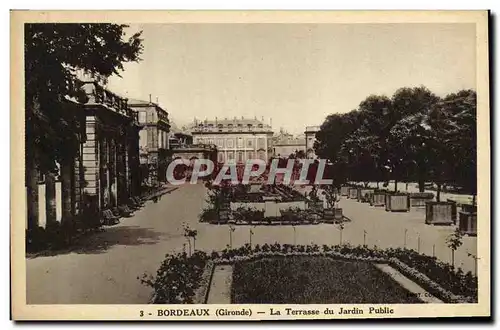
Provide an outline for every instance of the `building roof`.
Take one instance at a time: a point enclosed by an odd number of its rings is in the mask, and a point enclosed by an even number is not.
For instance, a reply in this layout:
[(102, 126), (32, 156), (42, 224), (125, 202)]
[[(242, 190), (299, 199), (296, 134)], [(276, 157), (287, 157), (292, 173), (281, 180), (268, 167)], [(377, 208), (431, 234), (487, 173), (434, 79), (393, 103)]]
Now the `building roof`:
[(162, 111), (167, 112), (165, 108), (164, 110), (160, 105), (153, 102), (145, 101), (146, 100), (132, 99), (128, 99), (128, 106), (133, 107), (155, 107), (161, 110)]
[(271, 125), (265, 123), (255, 118), (252, 119), (243, 117), (239, 118), (234, 117), (233, 119), (223, 118), (225, 119), (205, 120), (196, 120), (190, 126), (193, 132), (200, 132), (198, 133), (207, 132), (271, 132), (272, 130)]

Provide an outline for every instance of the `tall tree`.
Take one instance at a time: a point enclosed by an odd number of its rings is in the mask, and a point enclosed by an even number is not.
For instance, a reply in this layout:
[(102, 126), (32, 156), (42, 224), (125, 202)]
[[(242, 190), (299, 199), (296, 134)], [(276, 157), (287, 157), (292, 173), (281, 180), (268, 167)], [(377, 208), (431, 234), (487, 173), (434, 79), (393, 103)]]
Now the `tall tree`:
[(425, 156), (430, 154), (426, 142), (430, 130), (427, 121), (427, 117), (434, 106), (439, 101), (439, 97), (423, 86), (410, 88), (408, 87), (398, 89), (394, 94), (392, 98), (392, 103), (393, 111), (388, 121), (391, 132), (389, 149), (391, 154), (390, 158), (392, 166), (399, 165), (395, 174), (408, 178), (412, 176), (416, 178), (419, 184), (419, 190), (424, 192), (425, 181), (428, 170), (428, 161)]
[(25, 95), (27, 151), (37, 149), (41, 151), (35, 154), (28, 152), (27, 161), (39, 164), (43, 171), (56, 171), (55, 161), (66, 155), (75, 145), (74, 123), (78, 121), (78, 117), (69, 115), (63, 105), (66, 97), (75, 97), (80, 101), (84, 96), (75, 79), (76, 70), (97, 74), (103, 77), (108, 77), (113, 74), (119, 75), (119, 71), (123, 70), (123, 62), (138, 61), (143, 48), (140, 36), (142, 32), (137, 32), (125, 40), (127, 25), (107, 24), (43, 24), (25, 24)]
[[(57, 163), (61, 164), (62, 179), (65, 183), (63, 191), (64, 198), (63, 219), (68, 215), (68, 173), (70, 176), (72, 164), (79, 142), (77, 133), (84, 116), (73, 103), (68, 102), (66, 98), (73, 98), (82, 103), (86, 102), (86, 96), (75, 79), (77, 70), (98, 75), (105, 78), (122, 70), (124, 62), (138, 61), (142, 48), (141, 32), (135, 33), (126, 40), (126, 25), (106, 24), (43, 24), (25, 24), (25, 107), (26, 133), (25, 137), (26, 153), (25, 161), (26, 167), (26, 179), (28, 206), (28, 228), (38, 227), (38, 172), (45, 173), (49, 191), (54, 183), (54, 177), (59, 171)], [(55, 209), (55, 194), (47, 194), (47, 213)], [(49, 218), (56, 219), (53, 213)]]

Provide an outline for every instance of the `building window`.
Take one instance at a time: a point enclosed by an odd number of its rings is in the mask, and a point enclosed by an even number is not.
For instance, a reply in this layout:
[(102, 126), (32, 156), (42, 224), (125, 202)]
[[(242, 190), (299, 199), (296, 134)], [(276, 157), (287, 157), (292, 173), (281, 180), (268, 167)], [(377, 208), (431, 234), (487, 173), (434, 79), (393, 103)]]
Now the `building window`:
[(142, 124), (146, 123), (146, 112), (144, 111), (139, 111), (138, 116), (139, 123)]
[(247, 147), (251, 147), (249, 148), (253, 147), (253, 139), (248, 139), (247, 142)]
[(238, 138), (237, 141), (237, 147), (239, 148), (243, 148), (243, 138)]
[(218, 162), (223, 163), (224, 161), (224, 152), (219, 152), (218, 155)]
[(265, 152), (264, 151), (260, 151), (259, 154), (259, 159), (263, 160), (267, 160), (265, 158)]
[(140, 148), (144, 148), (147, 147), (147, 131), (143, 129), (139, 131), (139, 144)]
[(254, 155), (253, 152), (248, 152), (247, 155), (247, 159), (254, 159)]
[(224, 140), (222, 139), (218, 139), (217, 141), (217, 145), (219, 148), (223, 148), (224, 146)]
[(230, 160), (234, 160), (234, 153), (231, 151), (230, 150), (227, 154), (227, 159)]
[(238, 152), (238, 162), (243, 162), (243, 154), (240, 150), (240, 152)]
[(233, 139), (227, 139), (226, 144), (228, 148), (233, 148), (234, 142), (233, 144)]
[(258, 148), (261, 149), (265, 149), (266, 147), (265, 138), (259, 138), (258, 141)]

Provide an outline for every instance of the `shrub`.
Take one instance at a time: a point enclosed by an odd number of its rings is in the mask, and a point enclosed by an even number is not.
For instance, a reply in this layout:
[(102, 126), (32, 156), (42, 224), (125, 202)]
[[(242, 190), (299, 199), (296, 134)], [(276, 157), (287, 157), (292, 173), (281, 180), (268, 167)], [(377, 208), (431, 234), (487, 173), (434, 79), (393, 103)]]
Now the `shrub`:
[(195, 294), (195, 290), (198, 288), (200, 279), (208, 259), (206, 253), (199, 251), (195, 251), (189, 258), (186, 253), (181, 253), (174, 255), (167, 255), (157, 272), (155, 277), (149, 274), (144, 274), (140, 280), (142, 284), (152, 287), (154, 291), (151, 303), (157, 304), (168, 304), (193, 303), (193, 298)]

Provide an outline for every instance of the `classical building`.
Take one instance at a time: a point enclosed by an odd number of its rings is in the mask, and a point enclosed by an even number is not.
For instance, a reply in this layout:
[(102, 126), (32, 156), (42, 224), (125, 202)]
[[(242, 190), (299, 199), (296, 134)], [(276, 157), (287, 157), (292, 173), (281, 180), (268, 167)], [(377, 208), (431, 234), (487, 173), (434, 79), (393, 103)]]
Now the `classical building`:
[(62, 104), (68, 112), (78, 116), (66, 119), (69, 125), (73, 125), (77, 143), (68, 145), (64, 149), (64, 158), (55, 160), (57, 170), (45, 170), (36, 160), (43, 151), (32, 145), (26, 145), (26, 178), (28, 219), (27, 228), (32, 229), (39, 226), (44, 227), (57, 222), (82, 223), (99, 220), (102, 210), (128, 203), (130, 197), (139, 194), (139, 161), (138, 148), (140, 128), (137, 124), (137, 115), (127, 106), (127, 100), (103, 88), (99, 82), (91, 77), (83, 76), (77, 83), (82, 93), (78, 99), (68, 97)]
[(307, 126), (305, 132), (305, 146), (307, 158), (315, 158), (318, 156), (315, 154), (314, 147), (314, 143), (316, 140), (316, 133), (320, 130), (320, 126)]
[(272, 154), (272, 137), (273, 133), (270, 125), (256, 119), (248, 119), (244, 118), (238, 119), (235, 117), (232, 119), (217, 119), (209, 121), (195, 121), (191, 129), (193, 139), (195, 144), (215, 145), (218, 151), (217, 160), (220, 163), (230, 162), (243, 163), (250, 159), (260, 159), (268, 161)]
[(170, 125), (167, 111), (162, 108), (157, 104), (150, 101), (137, 100), (131, 99), (128, 105), (137, 113), (139, 124), (143, 127), (140, 132), (139, 147), (140, 162), (143, 175), (143, 180), (146, 185), (155, 186), (160, 182), (166, 182), (166, 170), (170, 158), (169, 151), (169, 139)]
[(190, 145), (194, 144), (193, 143), (193, 137), (192, 135), (187, 128), (184, 127), (180, 128), (173, 122), (171, 122), (170, 132), (169, 139), (169, 145), (170, 149), (173, 149)]
[(288, 158), (291, 155), (297, 153), (303, 153), (303, 155), (306, 155), (306, 142), (304, 136), (294, 136), (288, 133), (281, 129), (279, 134), (273, 137), (273, 156), (276, 157)]

